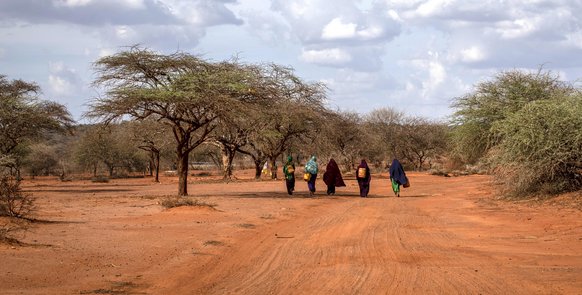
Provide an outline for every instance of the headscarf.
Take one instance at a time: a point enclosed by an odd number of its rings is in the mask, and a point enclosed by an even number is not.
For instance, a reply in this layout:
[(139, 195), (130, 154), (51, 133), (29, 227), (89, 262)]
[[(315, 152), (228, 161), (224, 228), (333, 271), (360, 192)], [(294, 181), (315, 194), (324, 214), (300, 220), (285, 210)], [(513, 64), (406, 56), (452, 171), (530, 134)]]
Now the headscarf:
[(333, 184), (337, 187), (341, 187), (346, 186), (343, 180), (340, 169), (334, 159), (330, 159), (329, 163), (327, 164), (326, 171), (323, 176), (324, 183), (328, 185)]
[[(370, 170), (365, 159), (362, 159), (361, 162), (357, 168), (357, 169), (361, 168), (365, 168), (366, 170), (366, 176), (365, 181), (369, 181), (371, 178)], [(357, 174), (357, 171), (356, 172)]]
[(390, 177), (390, 178), (395, 180), (398, 184), (404, 185), (407, 181), (406, 175), (403, 168), (401, 164), (397, 159), (393, 159), (392, 163), (389, 169)]
[(318, 165), (316, 161), (316, 157), (314, 156), (312, 156), (310, 160), (306, 163), (305, 168), (306, 171), (311, 174), (317, 174), (318, 172)]

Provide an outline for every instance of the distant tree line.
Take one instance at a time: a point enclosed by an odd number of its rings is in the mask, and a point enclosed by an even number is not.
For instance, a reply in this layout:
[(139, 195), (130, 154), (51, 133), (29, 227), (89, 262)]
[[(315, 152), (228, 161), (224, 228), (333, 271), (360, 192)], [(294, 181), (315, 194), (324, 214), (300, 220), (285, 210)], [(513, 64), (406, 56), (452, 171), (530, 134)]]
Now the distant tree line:
[(0, 165), (7, 174), (20, 179), (22, 171), (32, 176), (57, 175), (64, 180), (77, 173), (115, 177), (137, 172), (151, 175), (156, 182), (161, 170), (175, 170), (179, 178), (178, 195), (187, 195), (189, 170), (192, 162), (215, 162), (226, 180), (232, 177), (235, 162), (247, 164), (254, 168), (256, 178), (260, 177), (263, 164), (268, 161), (272, 178), (277, 178), (277, 170), (286, 155), (292, 155), (301, 163), (316, 154), (322, 163), (333, 157), (345, 171), (352, 171), (361, 158), (367, 159), (377, 171), (384, 171), (392, 158), (399, 158), (409, 169), (422, 170), (447, 166), (479, 165), (490, 169), (513, 193), (556, 192), (579, 189), (581, 184), (582, 117), (580, 91), (549, 72), (528, 73), (520, 71), (501, 72), (493, 80), (477, 84), (474, 91), (456, 99), (453, 104), (455, 112), (450, 122), (439, 122), (420, 117), (410, 116), (389, 107), (376, 109), (366, 114), (335, 110), (326, 107), (327, 90), (324, 84), (304, 81), (290, 67), (269, 63), (248, 64), (235, 58), (217, 62), (187, 53), (162, 54), (136, 46), (97, 60), (94, 64), (96, 78), (93, 84), (102, 95), (91, 100), (87, 118), (96, 120), (95, 124), (77, 125), (63, 105), (38, 99), (40, 90), (36, 84), (0, 76)]

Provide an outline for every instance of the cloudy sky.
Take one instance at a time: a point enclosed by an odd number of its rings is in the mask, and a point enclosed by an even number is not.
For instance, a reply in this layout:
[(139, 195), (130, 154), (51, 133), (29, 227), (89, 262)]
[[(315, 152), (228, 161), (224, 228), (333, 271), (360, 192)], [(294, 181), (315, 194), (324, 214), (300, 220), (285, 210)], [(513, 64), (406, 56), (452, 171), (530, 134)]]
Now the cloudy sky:
[(137, 44), (166, 53), (185, 51), (214, 60), (222, 60), (237, 55), (245, 62), (267, 61), (294, 67), (298, 75), (309, 81), (323, 81), (329, 88), (329, 107), (365, 113), (380, 107), (391, 107), (409, 114), (444, 120), (452, 111), (449, 106), (452, 99), (471, 91), (476, 82), (490, 79), (496, 72), (513, 69), (536, 70), (541, 66), (558, 74), (564, 80), (573, 82), (582, 77), (582, 0), (228, 0), (0, 0), (0, 73), (10, 78), (37, 82), (43, 90), (43, 98), (57, 101), (66, 105), (77, 120), (85, 110), (87, 102), (98, 94), (89, 85), (94, 78), (91, 64), (100, 57), (114, 53), (126, 46)]

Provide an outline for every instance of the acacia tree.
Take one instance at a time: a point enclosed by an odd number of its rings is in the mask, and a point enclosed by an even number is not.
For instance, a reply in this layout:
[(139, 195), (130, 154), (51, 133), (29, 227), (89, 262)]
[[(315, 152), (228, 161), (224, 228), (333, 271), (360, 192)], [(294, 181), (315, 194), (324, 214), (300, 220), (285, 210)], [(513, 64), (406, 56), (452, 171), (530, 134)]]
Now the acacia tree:
[(321, 138), (323, 142), (319, 145), (325, 148), (327, 154), (331, 157), (336, 157), (339, 162), (342, 163), (346, 170), (351, 170), (355, 168), (354, 165), (359, 157), (363, 155), (365, 147), (369, 145), (368, 138), (362, 129), (362, 119), (358, 113), (352, 112), (329, 112), (324, 115), (325, 119)]
[(267, 87), (264, 93), (268, 93), (269, 103), (258, 113), (254, 131), (250, 136), (249, 144), (238, 151), (251, 156), (255, 164), (256, 173), (255, 177), (259, 179), (261, 171), (261, 165), (266, 158), (270, 162), (272, 179), (277, 177), (276, 159), (291, 146), (294, 141), (316, 133), (320, 128), (318, 122), (320, 114), (325, 110), (323, 103), (326, 98), (326, 87), (320, 83), (307, 83), (295, 75), (292, 68), (275, 65), (267, 65), (265, 73)]
[(138, 148), (148, 153), (150, 166), (149, 170), (150, 176), (154, 176), (154, 182), (159, 182), (160, 159), (163, 151), (169, 148), (173, 140), (170, 136), (170, 133), (167, 126), (156, 121), (148, 119), (144, 120), (132, 121), (129, 127), (132, 140)]
[(127, 168), (129, 171), (139, 165), (140, 160), (137, 156), (138, 149), (131, 144), (129, 134), (122, 125), (112, 124), (110, 125), (98, 125), (88, 126), (76, 142), (74, 153), (78, 164), (86, 168), (92, 168), (94, 176), (97, 176), (97, 169), (100, 164), (104, 164), (110, 177), (114, 176), (117, 168)]
[(169, 126), (174, 136), (179, 179), (178, 186), (178, 195), (187, 196), (187, 181), (189, 166), (189, 155), (192, 150), (205, 142), (216, 126), (218, 118), (238, 108), (243, 103), (254, 99), (251, 86), (247, 84), (248, 74), (237, 62), (228, 62), (212, 63), (190, 54), (180, 52), (167, 55), (156, 53), (147, 49), (133, 47), (128, 50), (99, 59), (95, 64), (97, 78), (93, 85), (105, 87), (106, 96), (95, 99), (88, 116), (100, 118), (106, 123), (128, 116), (135, 120), (151, 118)]
[(232, 168), (234, 159), (237, 152), (239, 150), (248, 143), (250, 134), (254, 129), (255, 124), (246, 117), (240, 116), (239, 112), (236, 118), (228, 120), (221, 120), (220, 124), (213, 136), (208, 140), (221, 149), (221, 164), (223, 171), (223, 179), (230, 179), (232, 176)]
[(274, 95), (278, 86), (272, 78), (272, 73), (282, 67), (274, 64), (254, 64), (245, 66), (245, 70), (248, 74), (246, 82), (252, 95), (257, 98), (253, 101), (247, 101), (237, 109), (222, 115), (217, 121), (217, 128), (208, 141), (218, 147), (221, 153), (221, 159), (220, 163), (223, 170), (223, 179), (229, 179), (232, 177), (232, 171), (233, 161), (237, 152), (241, 152), (243, 146), (248, 145), (251, 137), (264, 127), (262, 115), (264, 110), (268, 109), (281, 98)]
[(446, 147), (447, 130), (447, 126), (429, 121), (423, 118), (415, 117), (405, 118), (405, 123), (403, 126), (403, 130), (406, 135), (401, 137), (401, 141), (402, 145), (401, 150), (404, 157), (412, 163), (414, 163), (415, 169), (419, 171), (422, 170), (427, 160), (437, 157), (439, 154), (443, 153)]
[(392, 108), (380, 108), (372, 111), (364, 117), (364, 127), (367, 133), (375, 138), (370, 144), (368, 150), (363, 153), (370, 155), (372, 161), (378, 164), (383, 160), (395, 157), (397, 158), (402, 156), (402, 144), (400, 141), (402, 137), (402, 128), (405, 118), (403, 113)]
[[(15, 152), (24, 144), (41, 138), (51, 132), (63, 132), (69, 129), (74, 122), (65, 106), (55, 102), (39, 99), (40, 89), (38, 85), (20, 80), (15, 80), (9, 81), (4, 75), (0, 75), (0, 157), (2, 165), (9, 165), (19, 162), (21, 155)], [(15, 167), (17, 172), (19, 171), (18, 167)]]

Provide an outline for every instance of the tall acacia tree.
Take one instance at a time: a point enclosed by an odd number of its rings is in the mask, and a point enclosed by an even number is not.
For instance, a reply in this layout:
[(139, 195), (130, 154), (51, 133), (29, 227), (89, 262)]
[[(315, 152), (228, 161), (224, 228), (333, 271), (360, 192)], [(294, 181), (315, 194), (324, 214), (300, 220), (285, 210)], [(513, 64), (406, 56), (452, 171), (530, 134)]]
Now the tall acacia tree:
[(235, 61), (214, 63), (193, 55), (181, 52), (165, 55), (135, 46), (111, 56), (103, 57), (94, 63), (97, 75), (94, 85), (105, 88), (105, 95), (94, 100), (88, 115), (109, 122), (128, 116), (135, 120), (151, 118), (167, 125), (171, 128), (176, 143), (175, 148), (178, 166), (178, 195), (184, 196), (188, 195), (187, 182), (189, 166), (189, 155), (192, 150), (205, 142), (214, 129), (219, 118), (240, 107), (243, 103), (254, 99), (252, 88), (248, 83), (248, 72)]
[(15, 157), (19, 157), (16, 152), (21, 146), (27, 142), (33, 141), (53, 132), (63, 132), (70, 129), (74, 122), (65, 106), (55, 102), (39, 99), (40, 88), (37, 84), (20, 80), (15, 80), (9, 81), (4, 75), (0, 75), (0, 164), (9, 166), (13, 163), (17, 162)]
[(263, 79), (265, 87), (260, 88), (267, 98), (268, 104), (257, 113), (254, 132), (249, 135), (248, 145), (237, 150), (252, 157), (255, 163), (256, 173), (255, 177), (260, 178), (261, 165), (266, 158), (270, 161), (272, 179), (277, 177), (276, 159), (291, 146), (294, 140), (300, 139), (317, 132), (319, 128), (318, 120), (325, 109), (323, 104), (326, 98), (326, 87), (320, 83), (309, 83), (296, 76), (292, 68), (273, 64), (264, 65)]

